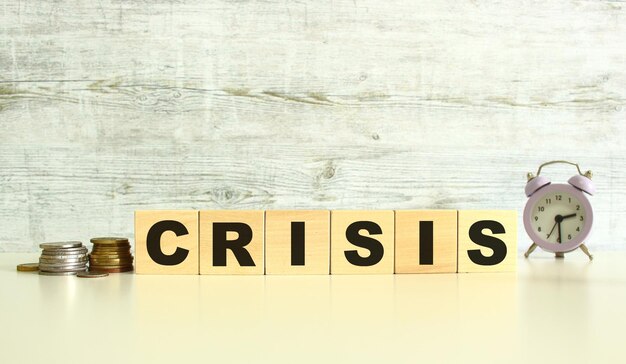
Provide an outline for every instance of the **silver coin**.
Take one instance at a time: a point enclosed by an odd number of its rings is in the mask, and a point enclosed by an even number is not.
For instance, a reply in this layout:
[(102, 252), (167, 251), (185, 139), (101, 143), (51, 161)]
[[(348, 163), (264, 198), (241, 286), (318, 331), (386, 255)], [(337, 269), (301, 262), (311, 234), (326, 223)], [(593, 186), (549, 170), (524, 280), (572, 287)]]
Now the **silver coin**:
[(86, 265), (74, 266), (49, 266), (40, 264), (39, 267), (40, 270), (49, 271), (71, 271), (82, 270), (86, 269)]
[(87, 253), (81, 252), (83, 253), (75, 254), (54, 254), (56, 255), (48, 254), (42, 254), (39, 256), (48, 259), (77, 259), (85, 257), (87, 257)]
[(108, 273), (102, 272), (82, 272), (77, 274), (77, 276), (81, 278), (96, 278), (105, 277), (109, 275)]
[(88, 257), (88, 254), (87, 254), (83, 252), (79, 252), (81, 253), (71, 254), (53, 254), (55, 255), (47, 254), (41, 254), (40, 257), (42, 257), (46, 259), (76, 259)]
[(87, 270), (85, 269), (64, 270), (51, 270), (47, 269), (49, 270), (40, 270), (40, 272), (55, 273), (77, 273), (84, 272)]
[(76, 261), (68, 260), (55, 260), (49, 261), (41, 259), (40, 258), (39, 263), (45, 265), (60, 265), (64, 266), (69, 265), (75, 265), (84, 264), (88, 262), (89, 261), (84, 259), (82, 260), (74, 260)]
[(66, 276), (75, 275), (79, 273), (80, 272), (53, 272), (43, 271), (39, 271), (40, 276), (41, 275), (52, 276)]
[(38, 257), (48, 259), (78, 259), (87, 258), (87, 254), (83, 253), (79, 254), (67, 254), (63, 255), (59, 254), (55, 255), (46, 254), (42, 254)]
[(76, 263), (68, 264), (55, 264), (43, 263), (39, 263), (40, 268), (44, 269), (75, 269), (83, 267), (87, 265), (87, 262)]
[(39, 270), (41, 271), (51, 273), (77, 273), (84, 272), (87, 270), (85, 269), (77, 269), (73, 270)]
[(74, 258), (57, 258), (43, 257), (43, 256), (39, 258), (39, 262), (50, 263), (74, 263), (85, 262), (89, 260), (86, 256)]
[(56, 249), (52, 249), (44, 248), (41, 252), (46, 252), (50, 254), (69, 253), (71, 253), (88, 250), (88, 248), (84, 246), (80, 246), (82, 247), (64, 248)]
[(52, 242), (42, 243), (38, 246), (43, 249), (55, 249), (74, 248), (80, 247), (82, 246), (82, 242), (78, 241), (67, 241), (65, 242)]
[(76, 247), (57, 248), (42, 248), (44, 252), (45, 251), (54, 253), (60, 251), (70, 252), (74, 251), (85, 250), (89, 248), (85, 246), (74, 246)]
[(53, 262), (40, 260), (38, 264), (45, 266), (57, 266), (61, 267), (66, 266), (77, 266), (86, 264), (89, 261), (55, 261)]
[(83, 266), (87, 264), (87, 262), (79, 262), (59, 263), (49, 263), (43, 262), (39, 262), (40, 267), (62, 268), (66, 267), (70, 268)]
[(44, 270), (71, 270), (82, 269), (86, 267), (88, 266), (86, 264), (74, 265), (48, 265), (41, 263), (39, 263), (39, 269)]
[(50, 255), (65, 255), (80, 254), (84, 254), (88, 252), (88, 249), (85, 247), (79, 247), (81, 248), (77, 248), (55, 249), (44, 249), (41, 254)]

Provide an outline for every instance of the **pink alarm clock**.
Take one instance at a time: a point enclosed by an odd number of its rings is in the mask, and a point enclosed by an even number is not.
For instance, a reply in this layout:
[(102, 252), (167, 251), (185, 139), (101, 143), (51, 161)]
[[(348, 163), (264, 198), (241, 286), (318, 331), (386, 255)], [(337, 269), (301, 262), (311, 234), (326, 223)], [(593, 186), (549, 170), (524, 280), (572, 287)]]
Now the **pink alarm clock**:
[[(528, 180), (525, 190), (528, 200), (525, 207), (523, 217), (525, 229), (533, 243), (524, 255), (528, 257), (537, 246), (547, 251), (556, 253), (556, 257), (563, 257), (565, 252), (569, 252), (579, 248), (591, 259), (594, 259), (584, 243), (591, 232), (593, 221), (593, 211), (590, 203), (585, 193), (591, 195), (595, 194), (595, 188), (591, 179), (593, 174), (588, 170), (584, 175), (577, 164), (566, 161), (553, 161), (542, 164), (539, 168), (536, 176), (528, 172)], [(571, 177), (566, 184), (552, 184), (548, 178), (539, 174), (544, 166), (560, 163), (575, 165), (579, 173)]]

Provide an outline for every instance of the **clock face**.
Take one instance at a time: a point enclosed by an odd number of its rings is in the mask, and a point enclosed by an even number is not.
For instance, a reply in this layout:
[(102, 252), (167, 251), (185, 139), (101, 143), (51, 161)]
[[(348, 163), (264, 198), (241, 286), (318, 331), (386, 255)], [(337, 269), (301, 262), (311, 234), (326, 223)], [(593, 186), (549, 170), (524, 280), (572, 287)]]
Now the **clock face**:
[(576, 239), (581, 232), (584, 232), (588, 216), (584, 203), (574, 194), (560, 190), (553, 190), (544, 192), (540, 190), (536, 192), (540, 195), (532, 207), (530, 218), (530, 226), (533, 231), (544, 243), (553, 244), (565, 244)]

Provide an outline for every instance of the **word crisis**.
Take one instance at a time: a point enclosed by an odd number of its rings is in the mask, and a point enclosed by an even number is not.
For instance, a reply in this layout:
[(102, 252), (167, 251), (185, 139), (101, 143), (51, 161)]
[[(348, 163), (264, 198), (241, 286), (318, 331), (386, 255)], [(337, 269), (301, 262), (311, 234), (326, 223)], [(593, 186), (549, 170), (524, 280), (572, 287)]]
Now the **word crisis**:
[(364, 274), (451, 273), (513, 271), (516, 265), (517, 239), (517, 212), (507, 210), (270, 210), (266, 211), (216, 210), (189, 211), (163, 210), (135, 211), (136, 273), (144, 274)]

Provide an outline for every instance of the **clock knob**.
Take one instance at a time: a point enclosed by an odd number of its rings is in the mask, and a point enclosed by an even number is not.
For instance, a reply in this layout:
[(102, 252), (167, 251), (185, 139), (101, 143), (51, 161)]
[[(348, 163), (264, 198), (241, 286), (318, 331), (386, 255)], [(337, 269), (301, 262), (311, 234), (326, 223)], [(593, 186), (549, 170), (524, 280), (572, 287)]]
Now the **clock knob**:
[(589, 176), (591, 176), (591, 172), (589, 170), (585, 176), (581, 175), (575, 175), (568, 180), (568, 183), (576, 188), (585, 192), (590, 195), (594, 194), (596, 190), (594, 185)]
[(543, 187), (550, 184), (550, 180), (546, 177), (542, 176), (538, 176), (533, 178), (528, 181), (526, 186), (525, 187), (525, 193), (528, 198), (538, 190)]

